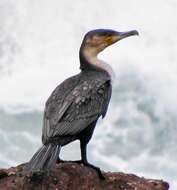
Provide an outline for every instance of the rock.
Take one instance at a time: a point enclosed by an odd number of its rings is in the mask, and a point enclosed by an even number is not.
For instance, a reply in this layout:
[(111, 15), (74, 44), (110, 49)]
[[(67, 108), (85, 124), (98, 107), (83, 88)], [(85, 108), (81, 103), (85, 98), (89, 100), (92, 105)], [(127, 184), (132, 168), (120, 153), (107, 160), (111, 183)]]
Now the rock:
[(20, 176), (19, 173), (23, 170), (24, 164), (8, 169), (0, 169), (0, 190), (168, 190), (169, 188), (168, 183), (161, 180), (148, 179), (142, 178), (144, 177), (139, 177), (133, 174), (127, 174), (116, 172), (112, 173), (112, 172), (103, 173), (106, 179), (102, 180), (99, 179), (96, 172), (92, 169), (75, 163), (68, 162), (64, 163), (56, 164), (54, 168), (50, 172), (49, 174), (44, 177), (37, 174), (29, 177)]

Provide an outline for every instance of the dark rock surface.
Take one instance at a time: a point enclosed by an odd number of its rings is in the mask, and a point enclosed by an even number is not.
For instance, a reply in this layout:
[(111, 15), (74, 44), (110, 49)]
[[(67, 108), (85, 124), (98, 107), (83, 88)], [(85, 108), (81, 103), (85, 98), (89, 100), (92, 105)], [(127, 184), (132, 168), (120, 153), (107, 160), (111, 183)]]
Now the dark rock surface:
[(23, 177), (16, 175), (16, 173), (23, 170), (24, 164), (8, 169), (0, 169), (0, 190), (168, 190), (169, 187), (168, 183), (161, 180), (147, 179), (139, 177), (133, 174), (127, 174), (115, 172), (116, 173), (106, 172), (108, 173), (103, 173), (106, 179), (104, 180), (100, 180), (97, 175), (95, 171), (85, 166), (74, 163), (63, 163), (59, 164), (56, 164), (50, 173), (42, 179), (38, 176), (33, 176), (33, 178), (27, 177)]

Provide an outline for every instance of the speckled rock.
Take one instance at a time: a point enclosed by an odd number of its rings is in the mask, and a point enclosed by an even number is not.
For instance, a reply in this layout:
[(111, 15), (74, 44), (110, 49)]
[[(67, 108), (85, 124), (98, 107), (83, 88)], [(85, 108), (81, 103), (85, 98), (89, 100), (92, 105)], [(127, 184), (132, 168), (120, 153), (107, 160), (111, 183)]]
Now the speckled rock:
[(168, 183), (161, 180), (148, 179), (142, 178), (144, 177), (139, 177), (133, 174), (127, 174), (115, 172), (113, 173), (111, 172), (103, 173), (106, 179), (104, 180), (100, 180), (97, 175), (97, 174), (94, 170), (79, 164), (73, 163), (61, 163), (56, 165), (49, 174), (41, 178), (40, 176), (27, 177), (16, 175), (21, 171), (22, 171), (25, 164), (20, 165), (16, 167), (13, 167), (9, 169), (0, 169), (0, 190), (168, 190), (169, 188)]

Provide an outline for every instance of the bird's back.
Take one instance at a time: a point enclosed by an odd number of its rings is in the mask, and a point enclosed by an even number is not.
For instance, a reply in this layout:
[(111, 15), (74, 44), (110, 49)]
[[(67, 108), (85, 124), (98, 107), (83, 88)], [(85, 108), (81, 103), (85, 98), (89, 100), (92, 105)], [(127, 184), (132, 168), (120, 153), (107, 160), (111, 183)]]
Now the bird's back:
[(45, 144), (50, 141), (50, 142), (57, 137), (68, 136), (74, 136), (86, 128), (89, 124), (95, 120), (100, 116), (104, 116), (107, 110), (108, 105), (111, 94), (111, 88), (110, 79), (108, 75), (104, 72), (90, 71), (86, 71), (88, 72), (83, 72), (68, 79), (67, 79), (56, 88), (51, 95), (47, 101), (46, 104), (44, 116), (43, 131), (43, 143)]

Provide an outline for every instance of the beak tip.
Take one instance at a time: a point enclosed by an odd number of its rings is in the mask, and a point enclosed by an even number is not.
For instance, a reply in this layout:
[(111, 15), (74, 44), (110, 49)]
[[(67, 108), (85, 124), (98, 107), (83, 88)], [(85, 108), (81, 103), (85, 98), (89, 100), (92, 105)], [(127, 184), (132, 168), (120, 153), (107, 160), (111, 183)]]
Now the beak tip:
[(137, 30), (132, 30), (127, 32), (122, 32), (118, 34), (121, 36), (121, 39), (131, 36), (137, 35), (138, 37), (139, 33)]
[(135, 35), (139, 36), (139, 32), (136, 30), (134, 30), (134, 35)]

